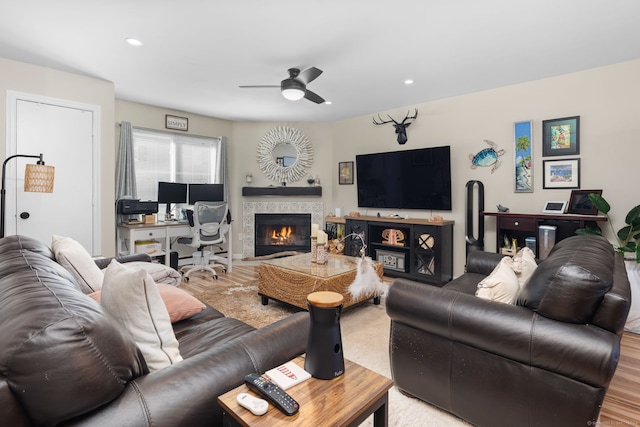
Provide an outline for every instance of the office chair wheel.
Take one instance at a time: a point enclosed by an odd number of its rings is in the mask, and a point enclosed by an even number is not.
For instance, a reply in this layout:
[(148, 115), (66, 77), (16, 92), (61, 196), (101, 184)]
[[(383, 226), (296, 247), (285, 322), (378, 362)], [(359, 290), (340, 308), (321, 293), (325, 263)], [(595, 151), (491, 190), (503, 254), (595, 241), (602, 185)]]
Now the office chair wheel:
[(183, 279), (183, 281), (188, 282), (189, 282), (189, 278), (188, 276), (184, 276)]

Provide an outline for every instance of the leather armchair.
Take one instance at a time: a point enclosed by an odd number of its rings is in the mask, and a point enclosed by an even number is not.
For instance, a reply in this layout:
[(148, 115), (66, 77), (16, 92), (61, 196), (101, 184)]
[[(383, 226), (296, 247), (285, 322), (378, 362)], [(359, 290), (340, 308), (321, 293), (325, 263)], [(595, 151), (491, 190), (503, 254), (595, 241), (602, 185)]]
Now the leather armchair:
[(530, 279), (520, 291), (517, 303), (513, 305), (480, 299), (474, 295), (478, 282), (488, 275), (503, 256), (479, 252), (470, 252), (465, 274), (441, 288), (401, 279), (395, 280), (389, 291), (386, 308), (391, 319), (390, 352), (392, 377), (400, 390), (454, 414), (478, 426), (584, 426), (597, 420), (601, 404), (619, 360), (620, 339), (631, 302), (630, 288), (622, 259), (605, 239), (597, 236), (575, 236), (559, 242), (546, 260), (541, 262)]

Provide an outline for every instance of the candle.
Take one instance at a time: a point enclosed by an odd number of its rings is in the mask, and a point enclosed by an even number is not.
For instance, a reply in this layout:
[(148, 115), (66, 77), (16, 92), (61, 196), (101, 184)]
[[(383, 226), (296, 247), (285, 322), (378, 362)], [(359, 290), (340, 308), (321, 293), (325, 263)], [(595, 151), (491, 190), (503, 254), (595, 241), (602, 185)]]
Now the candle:
[(319, 225), (317, 224), (312, 224), (311, 227), (311, 238), (319, 236), (318, 235), (319, 229)]
[(324, 231), (320, 231), (320, 229), (317, 233), (317, 244), (321, 244), (324, 245), (327, 243), (328, 239), (328, 235)]

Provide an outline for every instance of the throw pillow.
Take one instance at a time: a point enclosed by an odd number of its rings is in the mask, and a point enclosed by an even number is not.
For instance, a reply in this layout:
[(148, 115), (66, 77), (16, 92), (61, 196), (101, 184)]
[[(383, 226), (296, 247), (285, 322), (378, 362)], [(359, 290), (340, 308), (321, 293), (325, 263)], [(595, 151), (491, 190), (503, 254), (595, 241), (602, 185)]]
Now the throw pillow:
[[(158, 290), (168, 312), (172, 323), (189, 318), (203, 311), (206, 307), (202, 302), (183, 290), (163, 283), (157, 283)], [(101, 295), (102, 291), (95, 292), (88, 295), (99, 303), (101, 302)], [(126, 264), (128, 268), (130, 263)]]
[(476, 292), (476, 296), (488, 300), (511, 304), (515, 302), (519, 292), (520, 286), (516, 275), (509, 265), (510, 261), (509, 257), (504, 257), (494, 269), (491, 274), (478, 283), (478, 287)]
[(148, 273), (142, 269), (131, 269), (114, 260), (110, 263), (105, 272), (101, 296), (101, 306), (123, 327), (129, 331), (144, 357), (150, 371), (158, 370), (182, 360), (179, 351), (178, 342), (174, 334), (168, 312), (161, 298), (157, 286)]
[(517, 276), (520, 287), (523, 287), (529, 279), (537, 267), (537, 263), (532, 250), (526, 247), (524, 247), (515, 254), (508, 262), (508, 263)]
[(89, 252), (77, 241), (69, 237), (58, 236), (54, 235), (52, 239), (52, 250), (58, 263), (71, 273), (73, 277), (77, 280), (83, 292), (87, 293), (99, 290), (102, 286), (104, 276), (102, 271), (98, 268)]

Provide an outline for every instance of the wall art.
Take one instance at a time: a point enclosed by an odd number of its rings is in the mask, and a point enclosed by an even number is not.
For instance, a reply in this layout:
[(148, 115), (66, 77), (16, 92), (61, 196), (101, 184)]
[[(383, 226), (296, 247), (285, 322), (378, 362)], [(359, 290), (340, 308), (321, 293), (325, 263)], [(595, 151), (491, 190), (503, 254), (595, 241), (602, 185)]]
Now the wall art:
[(572, 158), (574, 159), (551, 160), (543, 160), (543, 189), (569, 189), (574, 188), (576, 189), (580, 187), (580, 158)]
[(543, 157), (554, 156), (576, 155), (579, 154), (579, 144), (580, 134), (579, 130), (580, 120), (579, 116), (570, 117), (548, 120), (543, 121)]
[(514, 193), (533, 193), (533, 155), (532, 132), (532, 121), (514, 122), (514, 159), (515, 163), (514, 168)]
[(339, 185), (349, 185), (354, 183), (353, 173), (354, 165), (354, 161), (350, 161), (346, 162), (339, 162)]
[(188, 131), (188, 118), (170, 115), (166, 114), (165, 117), (165, 128), (170, 129), (184, 131)]

